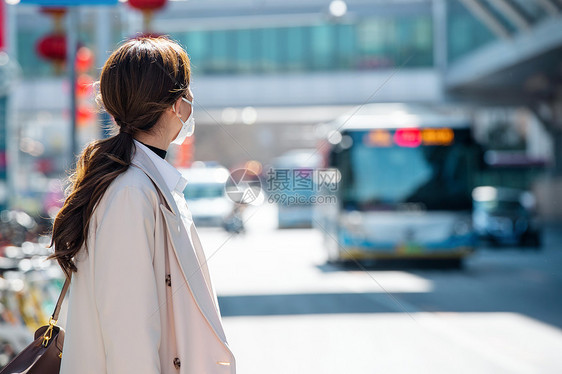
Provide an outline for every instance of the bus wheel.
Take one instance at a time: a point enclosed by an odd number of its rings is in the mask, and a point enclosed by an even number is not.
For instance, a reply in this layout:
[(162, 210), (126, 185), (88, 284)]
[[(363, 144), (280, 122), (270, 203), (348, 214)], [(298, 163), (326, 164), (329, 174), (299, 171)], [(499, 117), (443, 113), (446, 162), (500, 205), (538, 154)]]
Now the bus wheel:
[(539, 232), (530, 232), (532, 233), (527, 233), (522, 237), (520, 242), (520, 246), (529, 247), (530, 249), (537, 250), (541, 250), (542, 248), (541, 237)]
[(356, 268), (357, 266), (356, 262), (352, 260), (336, 259), (330, 260), (331, 259), (327, 260), (328, 265), (339, 267), (337, 268), (342, 268), (347, 269)]
[(355, 267), (357, 266), (355, 261), (350, 259), (344, 259), (340, 257), (339, 253), (329, 253), (327, 261), (327, 264), (341, 268), (348, 268)]
[(327, 263), (331, 265), (335, 265), (336, 266), (340, 264), (342, 260), (340, 256), (338, 245), (332, 241), (329, 241), (325, 243), (327, 251)]

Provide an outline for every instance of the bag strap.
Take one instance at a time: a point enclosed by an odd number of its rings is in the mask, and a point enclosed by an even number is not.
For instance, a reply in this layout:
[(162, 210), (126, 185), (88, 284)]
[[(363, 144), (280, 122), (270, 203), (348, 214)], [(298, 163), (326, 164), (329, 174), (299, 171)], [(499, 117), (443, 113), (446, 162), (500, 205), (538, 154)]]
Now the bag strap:
[(53, 336), (53, 331), (55, 326), (56, 326), (59, 314), (61, 308), (62, 302), (68, 290), (70, 283), (70, 277), (66, 277), (66, 279), (61, 292), (57, 301), (55, 309), (52, 315), (49, 320), (49, 324), (43, 335), (41, 345), (47, 347), (49, 343)]
[(61, 292), (57, 301), (56, 306), (53, 313), (51, 317), (52, 320), (57, 321), (61, 307), (62, 303), (70, 285), (70, 279), (71, 278), (67, 277), (64, 284)]

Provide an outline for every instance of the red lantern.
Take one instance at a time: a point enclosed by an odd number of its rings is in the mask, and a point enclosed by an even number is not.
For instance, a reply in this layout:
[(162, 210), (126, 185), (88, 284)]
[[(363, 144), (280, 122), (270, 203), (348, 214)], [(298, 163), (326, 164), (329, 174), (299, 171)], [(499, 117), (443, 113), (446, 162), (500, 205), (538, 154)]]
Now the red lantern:
[(66, 38), (64, 34), (50, 34), (40, 39), (36, 45), (36, 51), (39, 56), (44, 58), (44, 59), (64, 62), (66, 58)]
[(167, 0), (129, 0), (129, 4), (133, 7), (138, 9), (142, 11), (144, 18), (144, 28), (145, 32), (150, 31), (150, 23), (152, 16), (153, 12), (161, 8), (166, 4)]
[(76, 70), (80, 73), (88, 71), (92, 66), (93, 64), (93, 60), (94, 60), (92, 51), (88, 48), (83, 46), (78, 49), (76, 56)]
[(142, 11), (153, 11), (161, 8), (165, 5), (167, 1), (165, 0), (129, 0), (129, 4), (133, 7), (138, 9)]
[(66, 59), (66, 38), (64, 32), (63, 18), (66, 12), (66, 8), (60, 7), (42, 7), (40, 10), (41, 13), (51, 16), (54, 23), (54, 28), (52, 32), (39, 40), (36, 45), (36, 51), (39, 56), (52, 62), (55, 68), (56, 73), (58, 74), (62, 73)]
[(92, 77), (86, 74), (81, 74), (77, 77), (76, 86), (76, 93), (78, 97), (86, 97), (90, 95), (92, 93), (93, 89), (92, 84), (93, 86), (94, 81)]
[(95, 115), (92, 108), (89, 106), (85, 105), (81, 105), (77, 107), (76, 112), (76, 122), (79, 127), (82, 127), (87, 125), (94, 119)]

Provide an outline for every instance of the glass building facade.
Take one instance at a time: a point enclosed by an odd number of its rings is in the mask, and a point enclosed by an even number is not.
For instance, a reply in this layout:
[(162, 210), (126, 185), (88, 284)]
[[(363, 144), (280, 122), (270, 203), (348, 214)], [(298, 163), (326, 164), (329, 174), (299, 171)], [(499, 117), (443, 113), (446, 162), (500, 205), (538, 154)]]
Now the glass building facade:
[[(290, 72), (349, 71), (371, 70), (401, 66), (408, 68), (429, 68), (434, 66), (434, 21), (430, 10), (418, 13), (409, 12), (381, 15), (369, 15), (342, 22), (318, 22), (305, 25), (235, 28), (229, 29), (213, 24), (199, 29), (187, 26), (185, 31), (168, 34), (186, 48), (192, 60), (194, 72), (200, 75), (284, 73)], [(447, 55), (449, 63), (453, 63), (479, 48), (497, 39), (496, 35), (459, 1), (447, 1)], [(24, 77), (50, 76), (54, 73), (51, 64), (39, 58), (36, 53), (35, 46), (38, 40), (50, 31), (50, 25), (28, 27), (18, 28), (18, 59), (22, 66)], [(533, 24), (541, 21), (545, 16), (541, 8), (522, 0), (514, 0), (526, 11), (527, 19)], [(95, 23), (81, 28), (80, 40), (83, 44), (92, 47)], [(490, 2), (489, 10), (510, 33), (517, 30)], [(123, 40), (122, 25), (116, 20), (113, 29), (113, 41), (115, 45)]]
[(447, 8), (448, 12), (447, 17), (447, 29), (448, 31), (447, 40), (448, 62), (454, 62), (480, 47), (494, 40), (497, 37), (484, 25), (463, 5), (458, 1), (449, 1)]
[(396, 18), (377, 18), (367, 19), (357, 23), (324, 23), (306, 26), (219, 30), (191, 30), (186, 32), (170, 34), (173, 38), (179, 41), (188, 51), (196, 72), (200, 74), (231, 74), (293, 72), (306, 72), (340, 70), (362, 70), (384, 68), (404, 65), (411, 68), (433, 66), (433, 50), (432, 21), (430, 16), (411, 16)]
[[(288, 72), (307, 72), (345, 70), (365, 70), (403, 66), (407, 68), (429, 67), (433, 66), (433, 29), (431, 15), (410, 15), (391, 18), (368, 18), (355, 23), (322, 23), (310, 25), (287, 27), (189, 30), (184, 32), (168, 34), (174, 39), (181, 43), (189, 53), (195, 73), (202, 75), (229, 74), (254, 74)], [(51, 76), (53, 72), (51, 64), (41, 59), (35, 51), (35, 45), (40, 38), (48, 33), (49, 29), (26, 28), (18, 30), (18, 59), (22, 66), (24, 76), (29, 77)], [(93, 30), (81, 30), (80, 40), (84, 45), (92, 47), (94, 37)], [(122, 39), (122, 34), (116, 31), (113, 38), (116, 46)]]

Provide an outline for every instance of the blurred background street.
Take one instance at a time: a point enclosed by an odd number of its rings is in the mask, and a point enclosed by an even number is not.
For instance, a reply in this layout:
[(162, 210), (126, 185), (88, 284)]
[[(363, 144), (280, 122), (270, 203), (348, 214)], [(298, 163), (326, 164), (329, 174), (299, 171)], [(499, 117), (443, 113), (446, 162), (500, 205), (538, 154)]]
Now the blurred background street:
[(562, 373), (562, 61), (562, 0), (1, 0), (0, 15), (0, 368), (31, 341), (34, 330), (48, 321), (64, 279), (57, 264), (48, 260), (51, 224), (65, 197), (66, 177), (80, 151), (92, 140), (109, 137), (114, 120), (94, 100), (101, 67), (114, 49), (129, 38), (166, 36), (180, 43), (190, 56), (196, 130), (182, 146), (171, 145), (165, 158), (189, 180), (184, 194), (206, 251), (229, 343), (236, 357), (239, 373), (485, 373)]
[(276, 230), (275, 208), (264, 206), (248, 212), (246, 236), (230, 238), (227, 234), (212, 228), (199, 229), (217, 290), (226, 331), (232, 346), (238, 354), (238, 366), (243, 373), (453, 373), (558, 373), (561, 367), (559, 353), (562, 348), (562, 277), (559, 270), (562, 263), (562, 231), (560, 226), (547, 228), (543, 253), (506, 248), (500, 251), (484, 248), (468, 260), (464, 270), (370, 267), (363, 268), (326, 265), (320, 233), (309, 229)]

